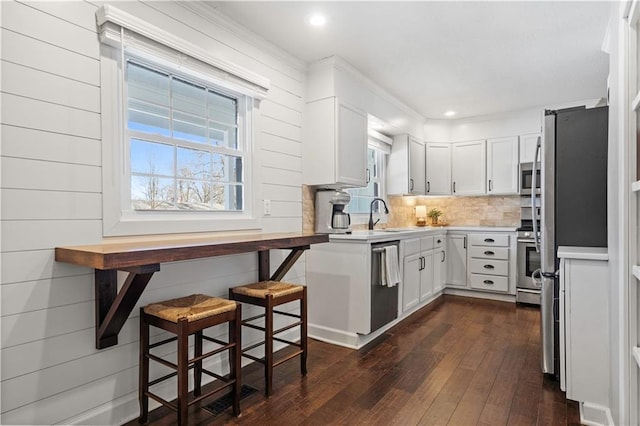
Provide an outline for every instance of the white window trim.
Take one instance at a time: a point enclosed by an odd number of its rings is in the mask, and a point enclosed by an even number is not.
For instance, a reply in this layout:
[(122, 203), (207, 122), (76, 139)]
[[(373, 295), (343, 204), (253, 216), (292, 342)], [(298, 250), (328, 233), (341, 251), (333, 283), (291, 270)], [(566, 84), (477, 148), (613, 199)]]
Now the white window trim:
[[(265, 98), (269, 85), (269, 80), (249, 71), (212, 57), (198, 47), (107, 4), (96, 12), (100, 27), (101, 53), (102, 168), (103, 180), (103, 233), (104, 237), (119, 236), (261, 229), (262, 223), (259, 179), (260, 161), (256, 140), (260, 126), (259, 101)], [(149, 57), (155, 62), (171, 64), (185, 64), (201, 78), (212, 66), (219, 70), (218, 75), (205, 77), (216, 85), (246, 96), (246, 119), (241, 130), (246, 135), (244, 149), (250, 159), (244, 170), (244, 210), (240, 212), (168, 211), (135, 211), (123, 204), (123, 190), (129, 186), (125, 155), (128, 151), (125, 125), (124, 70), (123, 65), (125, 48), (139, 57)]]

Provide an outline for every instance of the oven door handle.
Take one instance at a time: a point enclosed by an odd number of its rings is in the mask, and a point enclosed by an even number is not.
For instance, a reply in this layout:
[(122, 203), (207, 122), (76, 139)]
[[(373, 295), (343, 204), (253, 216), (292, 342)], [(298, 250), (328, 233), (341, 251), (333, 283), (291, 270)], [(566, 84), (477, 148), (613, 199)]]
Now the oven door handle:
[(543, 275), (541, 269), (537, 269), (532, 272), (531, 278), (533, 282), (534, 287), (539, 288), (543, 287), (542, 286), (542, 279)]

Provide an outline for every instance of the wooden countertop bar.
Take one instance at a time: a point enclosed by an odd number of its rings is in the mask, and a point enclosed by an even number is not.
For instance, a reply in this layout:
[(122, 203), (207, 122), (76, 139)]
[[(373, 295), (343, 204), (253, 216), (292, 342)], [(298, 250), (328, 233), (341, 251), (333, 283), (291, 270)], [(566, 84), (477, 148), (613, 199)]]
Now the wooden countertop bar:
[[(133, 241), (69, 247), (56, 247), (55, 252), (55, 261), (95, 268), (96, 348), (101, 349), (117, 344), (117, 336), (124, 323), (137, 303), (141, 294), (154, 273), (160, 270), (161, 263), (254, 252), (258, 252), (258, 280), (281, 280), (301, 255), (312, 244), (329, 242), (328, 235), (308, 233), (270, 233), (266, 234), (243, 234), (187, 238), (161, 241)], [(291, 249), (290, 253), (272, 275), (270, 271), (269, 253), (270, 249)], [(130, 273), (118, 292), (117, 270)]]
[(169, 262), (276, 249), (286, 249), (330, 241), (327, 234), (281, 233), (268, 234), (245, 234), (175, 240), (134, 242), (121, 242), (69, 247), (56, 247), (54, 260), (103, 270), (124, 268)]

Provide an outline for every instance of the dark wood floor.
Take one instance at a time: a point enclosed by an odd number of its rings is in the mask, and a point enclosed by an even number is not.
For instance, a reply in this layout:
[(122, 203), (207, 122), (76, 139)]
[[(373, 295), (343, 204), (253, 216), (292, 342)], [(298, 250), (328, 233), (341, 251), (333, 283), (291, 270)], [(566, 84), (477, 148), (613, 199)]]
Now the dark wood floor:
[[(539, 367), (539, 311), (534, 308), (517, 306), (513, 304), (450, 296), (446, 296), (434, 307), (427, 307), (390, 331), (374, 346), (362, 351), (355, 351), (311, 340), (307, 377), (299, 376), (299, 363), (294, 360), (277, 367), (274, 380), (274, 395), (267, 400), (260, 391), (242, 400), (242, 417), (234, 418), (229, 410), (215, 417), (203, 410), (193, 406), (190, 412), (190, 424), (317, 425), (337, 424), (416, 425), (575, 425), (580, 423), (577, 404), (566, 400), (557, 383), (543, 376)], [(153, 425), (175, 425), (175, 414), (161, 407), (149, 415)], [(244, 382), (263, 391), (261, 370), (251, 365), (243, 370)]]

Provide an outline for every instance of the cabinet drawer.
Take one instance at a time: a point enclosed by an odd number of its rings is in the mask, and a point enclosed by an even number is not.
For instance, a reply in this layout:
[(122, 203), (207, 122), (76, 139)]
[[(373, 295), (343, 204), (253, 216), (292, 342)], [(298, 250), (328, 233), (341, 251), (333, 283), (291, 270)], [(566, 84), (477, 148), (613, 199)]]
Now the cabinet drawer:
[(471, 246), (484, 246), (505, 247), (509, 247), (509, 235), (497, 234), (469, 234), (469, 242)]
[(434, 248), (434, 237), (432, 236), (428, 236), (426, 237), (422, 237), (421, 240), (421, 247), (422, 251), (431, 250)]
[(469, 256), (472, 258), (493, 259), (508, 260), (509, 256), (509, 248), (505, 247), (489, 247), (471, 246), (468, 250)]
[(434, 237), (434, 248), (442, 248), (444, 245), (445, 238), (444, 235), (438, 235)]
[(404, 248), (404, 254), (405, 256), (420, 252), (421, 250), (421, 239), (417, 238), (413, 239), (403, 240)]
[(482, 259), (475, 259), (471, 258), (473, 259), (469, 259), (469, 271), (470, 273), (507, 276), (508, 274), (508, 261), (504, 260)]
[(494, 291), (507, 292), (509, 288), (508, 283), (508, 278), (503, 276), (488, 275), (470, 274), (470, 278), (469, 283), (471, 288)]

